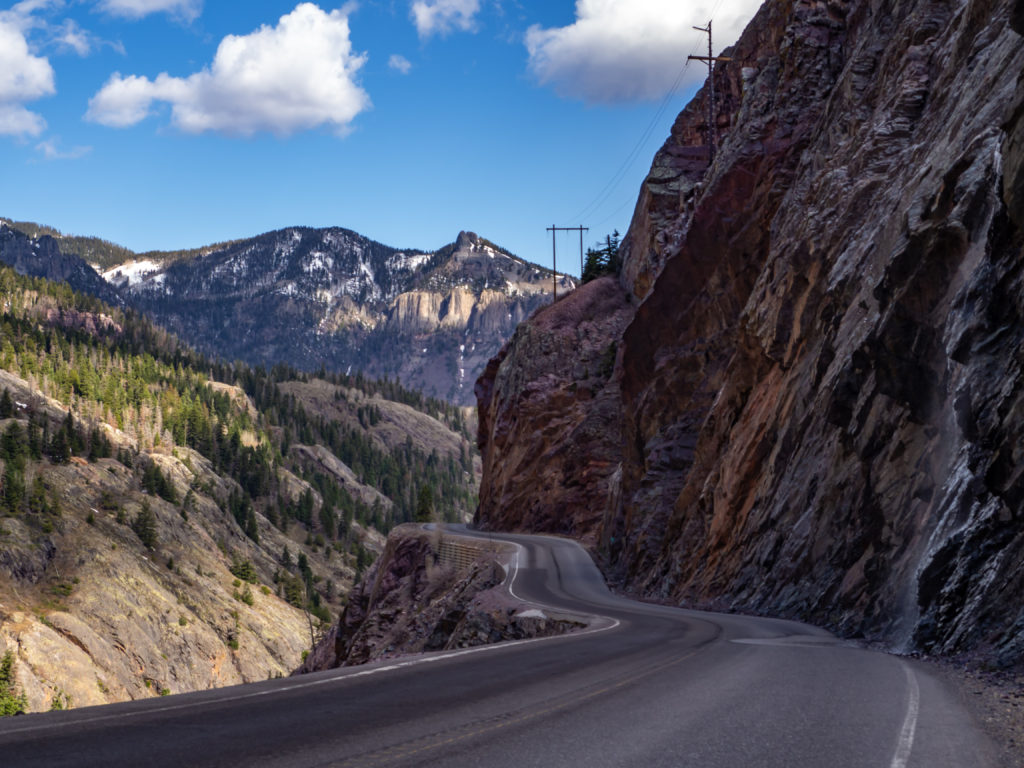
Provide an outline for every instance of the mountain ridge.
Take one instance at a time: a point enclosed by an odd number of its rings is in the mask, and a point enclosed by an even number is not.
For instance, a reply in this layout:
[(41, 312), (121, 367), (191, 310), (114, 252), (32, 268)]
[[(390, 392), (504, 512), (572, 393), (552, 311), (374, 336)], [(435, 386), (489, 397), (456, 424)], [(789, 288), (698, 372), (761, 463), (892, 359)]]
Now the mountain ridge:
[[(125, 249), (99, 264), (109, 289), (85, 274), (74, 274), (73, 287), (139, 308), (203, 352), (267, 367), (282, 362), (304, 370), (361, 371), (372, 378), (393, 377), (428, 394), (466, 405), (472, 403), (471, 383), (520, 322), (548, 300), (552, 273), (471, 232), (461, 232), (454, 242), (435, 251), (392, 248), (345, 228), (290, 227), (223, 244), (177, 252), (134, 254), (125, 261)], [(45, 260), (74, 263), (73, 257), (61, 251), (62, 240), (47, 234), (52, 228), (23, 225), (23, 229), (40, 235), (26, 243), (0, 244), (0, 259), (16, 262), (36, 275), (59, 278), (70, 270), (57, 271)], [(559, 277), (559, 291), (566, 292), (576, 285), (574, 278)], [(19, 253), (42, 248), (31, 265)], [(89, 238), (66, 238), (80, 250)], [(18, 224), (4, 222), (5, 231), (16, 232)]]

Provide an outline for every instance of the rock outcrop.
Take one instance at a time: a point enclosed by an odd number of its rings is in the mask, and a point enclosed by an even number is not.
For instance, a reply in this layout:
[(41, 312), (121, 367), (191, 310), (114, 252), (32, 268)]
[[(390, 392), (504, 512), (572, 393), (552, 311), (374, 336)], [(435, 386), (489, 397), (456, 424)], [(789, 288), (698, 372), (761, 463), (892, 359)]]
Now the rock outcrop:
[[(518, 600), (501, 588), (506, 573), (497, 560), (497, 550), (447, 539), (440, 531), (428, 531), (417, 525), (402, 525), (390, 532), (384, 552), (350, 594), (345, 612), (297, 671), (306, 672), (360, 664), (394, 656), (467, 647), (496, 642), (560, 634), (581, 628), (585, 625), (568, 617), (551, 616)], [(454, 547), (462, 548), (457, 557), (448, 554)]]
[(485, 458), (477, 519), (487, 521), (514, 519), (518, 528), (579, 536), (591, 544), (609, 511), (610, 486), (618, 481), (622, 459), (622, 427), (618, 380), (612, 376), (617, 354), (617, 341), (634, 312), (617, 280), (609, 277), (593, 281), (538, 312), (530, 321), (521, 325), (508, 345), (489, 364), (476, 389), (480, 418), (479, 442)]
[[(485, 472), (479, 516), (486, 525), (568, 531), (596, 543), (608, 569), (627, 589), (691, 604), (798, 617), (904, 649), (940, 653), (980, 652), (1002, 665), (1024, 662), (1024, 355), (1024, 275), (1021, 270), (1021, 74), (1024, 64), (1019, 2), (974, 0), (959, 5), (913, 0), (882, 7), (875, 2), (766, 2), (716, 73), (721, 149), (711, 165), (701, 161), (704, 91), (683, 111), (653, 165), (626, 237), (622, 283), (636, 307), (618, 342), (613, 374), (620, 440), (590, 441), (582, 460), (620, 458), (622, 468), (592, 479), (573, 474), (512, 477), (499, 469), (518, 455), (507, 434), (535, 435), (535, 450), (553, 455), (573, 449), (575, 424), (560, 422), (577, 357), (572, 348), (539, 371), (530, 360), (548, 355), (537, 339), (543, 313), (518, 333), (478, 383)], [(589, 504), (541, 517), (534, 512), (552, 495)], [(527, 412), (516, 414), (515, 397), (538, 392)]]

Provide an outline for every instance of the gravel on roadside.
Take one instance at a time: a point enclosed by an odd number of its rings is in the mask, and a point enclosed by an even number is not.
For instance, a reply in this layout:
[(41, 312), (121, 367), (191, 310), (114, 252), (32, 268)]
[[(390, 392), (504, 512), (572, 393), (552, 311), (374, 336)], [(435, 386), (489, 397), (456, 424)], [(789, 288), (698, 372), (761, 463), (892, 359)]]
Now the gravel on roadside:
[(1003, 768), (1024, 768), (1024, 671), (991, 670), (969, 662), (939, 659), (930, 659), (937, 669), (941, 670), (945, 677), (960, 690), (964, 704), (994, 742), (999, 750), (1000, 764)]

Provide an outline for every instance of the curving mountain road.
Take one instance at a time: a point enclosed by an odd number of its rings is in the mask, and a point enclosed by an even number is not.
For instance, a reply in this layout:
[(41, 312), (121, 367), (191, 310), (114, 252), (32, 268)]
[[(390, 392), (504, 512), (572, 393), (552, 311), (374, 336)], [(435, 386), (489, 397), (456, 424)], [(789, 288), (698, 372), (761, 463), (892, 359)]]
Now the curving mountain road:
[(922, 664), (845, 644), (822, 630), (789, 621), (703, 613), (637, 603), (611, 594), (587, 554), (571, 541), (529, 536), (501, 536), (520, 547), (507, 580), (515, 594), (547, 606), (603, 616), (586, 633), (450, 652), (192, 694), (0, 720), (0, 766), (179, 766), (452, 766), (456, 767), (609, 766), (804, 767), (959, 768), (995, 765), (993, 745), (975, 728), (956, 697)]

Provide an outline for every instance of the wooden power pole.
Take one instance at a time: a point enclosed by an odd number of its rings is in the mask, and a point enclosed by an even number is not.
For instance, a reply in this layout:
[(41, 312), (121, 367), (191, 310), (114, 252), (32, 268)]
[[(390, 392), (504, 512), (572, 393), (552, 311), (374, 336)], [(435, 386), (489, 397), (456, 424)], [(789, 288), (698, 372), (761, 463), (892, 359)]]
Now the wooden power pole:
[(589, 228), (580, 226), (576, 227), (558, 227), (553, 225), (546, 230), (552, 232), (553, 262), (553, 298), (557, 301), (557, 277), (556, 254), (556, 231), (579, 231), (580, 237), (581, 278), (583, 269), (583, 231), (589, 231)]
[(707, 33), (708, 37), (708, 57), (689, 55), (688, 60), (706, 61), (708, 68), (709, 97), (708, 102), (707, 135), (707, 142), (709, 149), (709, 165), (714, 159), (716, 148), (715, 105), (715, 92), (713, 72), (714, 61), (732, 61), (730, 57), (714, 57), (712, 49), (712, 23), (710, 19), (706, 28), (692, 27), (696, 30)]

